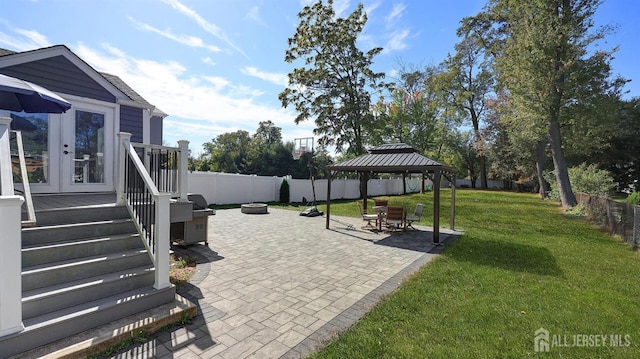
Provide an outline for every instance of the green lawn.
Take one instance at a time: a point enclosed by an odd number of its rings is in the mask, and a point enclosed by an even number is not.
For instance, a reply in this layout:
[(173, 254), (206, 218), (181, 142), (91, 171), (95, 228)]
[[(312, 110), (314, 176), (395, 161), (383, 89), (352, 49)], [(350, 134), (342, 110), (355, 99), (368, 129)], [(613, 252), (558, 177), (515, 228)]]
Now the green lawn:
[[(423, 268), (346, 333), (311, 358), (519, 358), (532, 356), (574, 358), (640, 358), (640, 258), (628, 246), (617, 239), (601, 232), (580, 218), (565, 215), (555, 203), (539, 200), (535, 195), (488, 191), (458, 190), (456, 225), (465, 231), (457, 243), (449, 246), (440, 257)], [(572, 345), (575, 335), (587, 334), (587, 344), (592, 343), (596, 335), (607, 335), (605, 347), (551, 347), (549, 354), (534, 353), (534, 331), (543, 326), (563, 344)], [(392, 204), (402, 204), (412, 211), (418, 201), (428, 204), (421, 224), (431, 224), (432, 193), (385, 197)], [(332, 214), (357, 216), (357, 208), (353, 201), (340, 201), (332, 205)], [(450, 191), (443, 191), (441, 225), (448, 225)], [(629, 334), (630, 346), (610, 347), (610, 335), (622, 335), (622, 343), (627, 344), (625, 336)]]

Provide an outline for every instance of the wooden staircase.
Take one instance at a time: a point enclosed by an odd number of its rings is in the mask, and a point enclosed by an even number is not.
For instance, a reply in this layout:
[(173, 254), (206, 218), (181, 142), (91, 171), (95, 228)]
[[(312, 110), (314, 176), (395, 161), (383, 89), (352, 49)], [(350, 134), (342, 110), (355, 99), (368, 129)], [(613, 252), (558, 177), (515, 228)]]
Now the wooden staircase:
[(62, 208), (37, 211), (37, 227), (24, 228), (22, 232), (22, 287), (23, 323), (25, 328), (22, 332), (0, 338), (0, 358), (5, 358), (166, 303), (175, 301), (175, 286), (158, 291), (154, 287), (154, 268), (125, 206), (107, 204), (105, 205)]

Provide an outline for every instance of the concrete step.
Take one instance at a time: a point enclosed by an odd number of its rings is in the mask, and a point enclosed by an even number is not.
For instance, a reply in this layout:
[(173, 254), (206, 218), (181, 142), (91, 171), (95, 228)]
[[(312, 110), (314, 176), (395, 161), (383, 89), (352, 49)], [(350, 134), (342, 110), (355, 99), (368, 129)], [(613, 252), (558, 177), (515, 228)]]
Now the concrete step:
[(135, 249), (141, 249), (145, 247), (137, 233), (116, 235), (98, 238), (81, 239), (57, 242), (58, 243), (46, 243), (41, 245), (23, 246), (22, 253), (22, 266), (26, 267), (69, 260), (76, 258), (80, 258)]
[(79, 280), (23, 292), (23, 318), (27, 319), (72, 306), (99, 299), (109, 295), (133, 290), (139, 288), (153, 285), (154, 281), (153, 267), (152, 265), (117, 271), (99, 276)]
[(0, 337), (0, 359), (4, 359), (55, 341), (59, 340), (128, 316), (163, 304), (172, 302), (175, 298), (175, 287), (158, 290), (148, 286), (131, 291), (120, 293), (31, 318), (23, 321), (25, 328), (22, 332)]
[(126, 206), (113, 204), (105, 204), (105, 205), (78, 207), (62, 208), (36, 211), (36, 226), (49, 226), (63, 224), (103, 221), (104, 220), (129, 218), (129, 214)]
[(76, 259), (27, 267), (23, 268), (22, 277), (22, 282), (23, 292), (63, 283), (97, 276), (109, 273), (115, 270), (119, 270), (138, 267), (147, 265), (151, 261), (147, 253), (146, 249), (138, 249), (87, 257), (80, 259)]
[(125, 219), (118, 219), (81, 223), (45, 226), (41, 226), (22, 229), (22, 242), (23, 246), (30, 247), (52, 243), (58, 243), (77, 239), (94, 238), (138, 232), (131, 218)]

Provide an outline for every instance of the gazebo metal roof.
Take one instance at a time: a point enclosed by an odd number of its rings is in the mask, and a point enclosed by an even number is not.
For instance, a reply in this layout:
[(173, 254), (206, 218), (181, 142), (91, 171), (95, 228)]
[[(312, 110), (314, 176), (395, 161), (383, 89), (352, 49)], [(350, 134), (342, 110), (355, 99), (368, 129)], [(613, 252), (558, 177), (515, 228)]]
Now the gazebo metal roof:
[(363, 190), (363, 206), (366, 212), (366, 202), (367, 194), (366, 181), (369, 173), (421, 173), (425, 175), (429, 173), (433, 174), (434, 190), (434, 242), (439, 244), (439, 212), (440, 182), (441, 176), (449, 177), (453, 189), (451, 211), (452, 209), (451, 226), (453, 230), (455, 199), (455, 169), (420, 154), (412, 147), (403, 143), (392, 143), (383, 145), (370, 149), (366, 154), (335, 164), (327, 166), (329, 173), (327, 196), (327, 216), (326, 227), (329, 228), (330, 208), (330, 189), (332, 176), (338, 172), (353, 172), (362, 173), (365, 183)]
[(327, 166), (327, 170), (338, 171), (361, 172), (369, 171), (374, 172), (392, 173), (403, 172), (410, 172), (414, 173), (431, 172), (438, 170), (449, 173), (455, 172), (454, 169), (420, 154), (412, 147), (403, 143), (397, 143), (395, 144), (388, 144), (372, 148), (368, 153), (333, 165)]

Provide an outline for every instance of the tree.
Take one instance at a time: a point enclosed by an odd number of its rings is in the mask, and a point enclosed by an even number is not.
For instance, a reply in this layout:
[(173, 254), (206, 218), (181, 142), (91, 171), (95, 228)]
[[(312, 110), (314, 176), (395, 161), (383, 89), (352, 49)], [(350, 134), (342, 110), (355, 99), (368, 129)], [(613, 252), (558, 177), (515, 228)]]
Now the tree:
[(618, 110), (612, 113), (620, 120), (612, 127), (613, 136), (609, 142), (610, 146), (607, 151), (601, 151), (594, 153), (591, 160), (611, 172), (617, 185), (617, 191), (632, 191), (640, 192), (640, 98), (635, 98), (628, 101), (620, 101)]
[[(488, 60), (484, 53), (484, 48), (481, 42), (468, 30), (463, 27), (457, 32), (463, 39), (455, 45), (456, 52), (453, 56), (449, 55), (445, 61), (446, 73), (444, 74), (445, 84), (442, 88), (446, 91), (449, 101), (455, 109), (461, 112), (471, 122), (473, 129), (473, 145), (479, 161), (479, 172), (481, 188), (487, 188), (487, 167), (484, 140), (480, 126), (486, 108), (485, 103), (490, 93), (493, 89), (493, 76), (490, 70)], [(472, 186), (475, 187), (475, 181), (472, 181)]]
[(409, 144), (421, 153), (426, 153), (436, 147), (439, 138), (437, 130), (439, 121), (443, 118), (444, 106), (437, 78), (441, 72), (436, 66), (427, 66), (424, 71), (413, 69), (401, 68), (398, 80), (390, 91), (390, 101), (386, 102), (382, 96), (375, 107), (374, 114), (377, 119), (376, 123), (382, 125), (373, 132), (371, 140), (372, 144), (380, 144), (388, 142), (400, 142)]
[(289, 174), (290, 169), (293, 161), (291, 153), (282, 142), (281, 128), (276, 126), (272, 121), (261, 121), (256, 132), (251, 138), (248, 153), (248, 158), (247, 173), (257, 174), (263, 176), (281, 176)]
[(519, 119), (532, 123), (527, 127), (537, 129), (544, 126), (548, 131), (538, 139), (538, 150), (543, 151), (548, 140), (555, 171), (555, 178), (563, 208), (574, 206), (576, 202), (568, 175), (568, 168), (563, 147), (562, 127), (568, 120), (568, 106), (581, 101), (580, 90), (587, 80), (584, 65), (589, 62), (588, 49), (608, 32), (608, 28), (593, 29), (593, 16), (601, 0), (536, 0), (527, 2), (510, 0), (491, 0), (485, 11), (474, 18), (465, 20), (465, 26), (481, 32), (485, 43), (494, 55), (493, 60), (499, 83), (508, 92)]
[(449, 165), (457, 169), (462, 173), (467, 173), (473, 187), (479, 176), (480, 164), (479, 157), (477, 154), (477, 149), (474, 138), (476, 136), (470, 131), (460, 131), (454, 128), (447, 137), (447, 141), (443, 146), (440, 158)]
[(251, 139), (248, 132), (243, 130), (239, 130), (235, 132), (221, 134), (211, 141), (203, 144), (204, 152), (209, 158), (209, 162), (210, 170), (214, 171), (230, 173), (246, 173), (249, 144)]
[(364, 154), (368, 134), (376, 125), (371, 110), (371, 93), (379, 90), (385, 86), (383, 81), (384, 73), (375, 73), (370, 69), (374, 57), (381, 52), (383, 48), (373, 48), (365, 53), (357, 48), (356, 41), (367, 21), (362, 4), (358, 5), (355, 11), (346, 18), (336, 18), (332, 0), (328, 0), (326, 6), (319, 0), (312, 5), (306, 5), (298, 15), (300, 22), (293, 37), (288, 39), (288, 48), (285, 55), (285, 62), (290, 63), (299, 62), (300, 66), (288, 74), (288, 87), (278, 95), (283, 107), (294, 106), (297, 113), (295, 124), (311, 119), (315, 120), (314, 134), (320, 136), (318, 143), (322, 146), (334, 145), (338, 153)]

